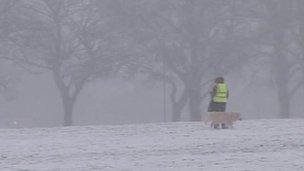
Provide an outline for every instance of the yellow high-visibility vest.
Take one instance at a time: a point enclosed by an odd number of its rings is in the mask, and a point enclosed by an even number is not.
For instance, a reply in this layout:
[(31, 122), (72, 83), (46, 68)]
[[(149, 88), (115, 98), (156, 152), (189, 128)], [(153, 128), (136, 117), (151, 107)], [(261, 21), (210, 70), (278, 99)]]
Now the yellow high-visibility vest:
[(227, 102), (228, 98), (228, 88), (227, 84), (223, 83), (220, 83), (215, 86), (217, 86), (217, 90), (214, 97), (213, 96), (213, 101), (216, 102)]

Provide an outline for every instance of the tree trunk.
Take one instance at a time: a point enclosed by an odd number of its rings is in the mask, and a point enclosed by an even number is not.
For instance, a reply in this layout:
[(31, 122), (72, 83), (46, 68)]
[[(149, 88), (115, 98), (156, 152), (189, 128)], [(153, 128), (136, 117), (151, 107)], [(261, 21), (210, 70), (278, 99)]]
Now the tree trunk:
[(171, 99), (172, 105), (172, 121), (175, 122), (181, 121), (181, 117), (182, 111), (186, 105), (187, 101), (187, 97), (185, 89), (181, 96), (179, 100), (177, 102)]
[(181, 106), (178, 105), (178, 103), (173, 103), (172, 106), (172, 122), (177, 122), (181, 121), (181, 118), (182, 110)]
[(279, 113), (279, 117), (282, 118), (289, 118), (290, 114), (290, 100), (291, 100), (289, 91), (290, 77), (290, 66), (288, 60), (285, 56), (284, 51), (282, 50), (284, 46), (284, 39), (283, 37), (284, 33), (283, 31), (279, 31), (274, 35), (276, 36), (275, 41), (276, 39), (275, 50), (275, 56), (271, 58), (273, 58), (273, 62), (274, 76), (277, 89), (277, 94), (279, 105), (279, 109), (280, 109)]
[(82, 87), (83, 84), (82, 84), (76, 88), (76, 90), (71, 93), (71, 87), (65, 85), (63, 80), (58, 71), (59, 70), (53, 70), (53, 77), (57, 87), (59, 91), (62, 102), (64, 115), (63, 120), (63, 126), (72, 126), (73, 122), (73, 111), (74, 105), (78, 96), (80, 91), (81, 91)]
[(201, 119), (201, 101), (202, 103), (200, 88), (200, 83), (199, 79), (194, 79), (196, 77), (193, 77), (196, 75), (194, 75), (190, 78), (194, 78), (192, 79), (190, 79), (186, 85), (186, 89), (188, 94), (187, 93), (189, 100), (189, 105), (190, 117), (190, 121), (200, 121)]
[(192, 89), (190, 90), (189, 91), (189, 103), (190, 117), (190, 121), (200, 121), (201, 119), (201, 107), (200, 109), (201, 103), (201, 98), (200, 91), (196, 89)]
[(276, 58), (274, 63), (275, 71), (274, 76), (275, 74), (275, 79), (277, 90), (277, 94), (279, 105), (279, 109), (280, 109), (279, 113), (279, 117), (282, 118), (289, 118), (290, 114), (290, 99), (291, 101), (289, 90), (289, 82), (290, 84), (289, 75), (290, 70), (289, 68), (287, 59), (284, 56), (283, 58), (283, 54), (279, 52), (276, 56), (275, 58)]
[(290, 77), (290, 67), (288, 59), (284, 49), (287, 47), (286, 36), (288, 34), (287, 30), (289, 22), (291, 20), (290, 16), (292, 7), (292, 1), (272, 1), (264, 1), (269, 14), (268, 19), (270, 26), (272, 36), (273, 40), (273, 44), (274, 50), (272, 58), (272, 67), (276, 86), (277, 90), (277, 96), (279, 104), (279, 109), (280, 109), (278, 117), (283, 118), (288, 118), (290, 115), (290, 104), (291, 96), (289, 91)]
[(279, 117), (282, 118), (290, 118), (290, 98), (287, 97), (282, 95), (278, 95), (280, 96), (279, 99), (280, 110)]
[(170, 94), (170, 98), (172, 106), (172, 122), (176, 122), (181, 121), (182, 110), (183, 110), (186, 105), (187, 101), (187, 93), (185, 89), (183, 91), (179, 99), (177, 96), (178, 88), (176, 83), (171, 79), (167, 79), (172, 87), (172, 90)]
[(66, 126), (72, 126), (73, 124), (73, 110), (75, 102), (76, 101), (69, 97), (64, 97), (63, 96), (62, 101), (64, 112), (64, 118), (63, 125)]

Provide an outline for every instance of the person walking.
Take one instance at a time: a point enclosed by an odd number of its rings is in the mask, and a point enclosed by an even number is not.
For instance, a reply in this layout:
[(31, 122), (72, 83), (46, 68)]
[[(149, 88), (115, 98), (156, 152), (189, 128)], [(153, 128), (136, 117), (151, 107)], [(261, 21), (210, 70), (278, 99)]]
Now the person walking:
[[(211, 100), (209, 104), (208, 111), (209, 112), (225, 112), (226, 110), (226, 105), (228, 100), (229, 94), (228, 86), (227, 85), (223, 77), (217, 77), (215, 80), (215, 84), (213, 87), (211, 93), (210, 91), (211, 96)], [(222, 128), (226, 128), (226, 126), (225, 124), (221, 124)], [(218, 125), (214, 125), (213, 124), (214, 128), (218, 128), (220, 126)]]

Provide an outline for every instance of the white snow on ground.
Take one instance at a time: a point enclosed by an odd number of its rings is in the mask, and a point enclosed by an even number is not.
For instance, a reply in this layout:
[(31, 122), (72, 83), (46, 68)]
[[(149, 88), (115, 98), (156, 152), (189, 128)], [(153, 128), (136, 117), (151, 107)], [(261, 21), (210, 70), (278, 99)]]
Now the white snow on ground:
[(304, 120), (263, 120), (241, 121), (236, 123), (234, 128), (229, 130), (213, 130), (201, 123), (177, 123), (130, 125), (118, 126), (97, 126), (77, 127), (7, 130), (0, 130), (0, 170), (138, 170), (142, 171), (149, 170), (181, 170), (185, 171), (196, 170), (270, 170), (278, 171), (304, 170)]

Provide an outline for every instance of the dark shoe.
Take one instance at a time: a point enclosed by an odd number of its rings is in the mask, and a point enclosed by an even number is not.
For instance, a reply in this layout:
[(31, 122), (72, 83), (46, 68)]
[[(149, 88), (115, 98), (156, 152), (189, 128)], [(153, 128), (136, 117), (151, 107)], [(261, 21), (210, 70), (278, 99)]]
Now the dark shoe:
[(222, 129), (228, 129), (228, 126), (224, 123), (222, 123), (221, 126)]
[(219, 126), (221, 125), (217, 124), (213, 124), (213, 128), (215, 129), (219, 129)]

